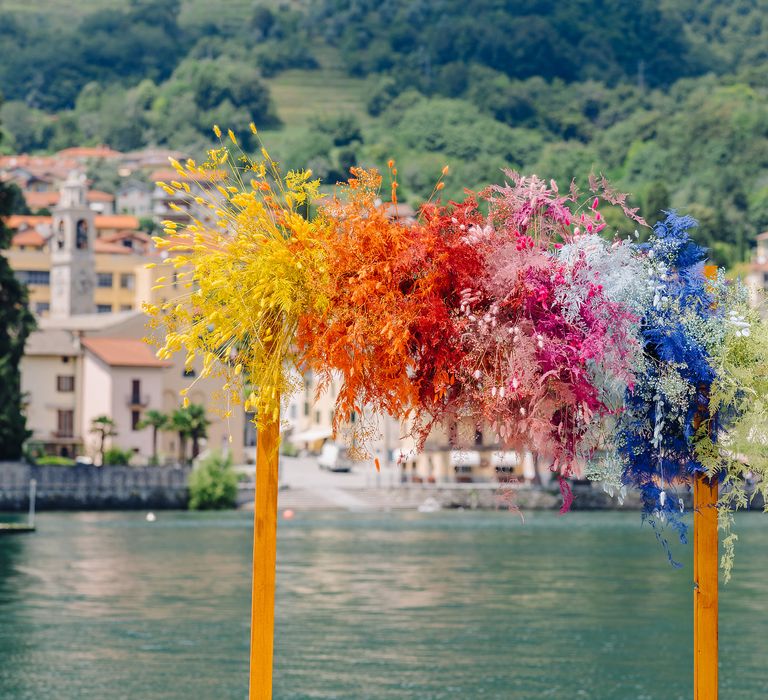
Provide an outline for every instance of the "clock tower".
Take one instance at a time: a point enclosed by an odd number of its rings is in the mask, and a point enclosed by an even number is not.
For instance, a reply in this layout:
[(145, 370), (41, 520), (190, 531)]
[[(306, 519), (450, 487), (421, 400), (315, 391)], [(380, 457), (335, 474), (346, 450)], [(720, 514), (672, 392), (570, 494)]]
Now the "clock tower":
[(86, 195), (87, 191), (85, 175), (72, 172), (61, 187), (59, 204), (53, 209), (52, 234), (50, 241), (51, 267), (51, 290), (50, 317), (62, 318), (78, 314), (95, 313), (94, 297), (95, 273), (93, 246), (95, 235), (94, 214), (87, 204)]

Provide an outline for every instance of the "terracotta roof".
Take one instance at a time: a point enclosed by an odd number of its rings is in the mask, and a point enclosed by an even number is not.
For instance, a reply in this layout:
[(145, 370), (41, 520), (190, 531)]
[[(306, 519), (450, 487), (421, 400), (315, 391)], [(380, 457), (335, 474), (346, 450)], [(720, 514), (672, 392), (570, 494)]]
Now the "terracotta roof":
[[(25, 191), (23, 194), (28, 205), (34, 209), (49, 208), (58, 204), (60, 199), (60, 193), (57, 191), (39, 192), (35, 191)], [(96, 190), (89, 190), (86, 194), (87, 202), (110, 202), (114, 201), (115, 197), (109, 193)]]
[(17, 154), (13, 155), (0, 156), (0, 168), (6, 169), (19, 167), (24, 168), (32, 167), (36, 168), (53, 165), (57, 162), (56, 158), (49, 156), (34, 156), (26, 154)]
[(62, 157), (85, 158), (112, 158), (122, 156), (121, 152), (112, 149), (106, 146), (98, 146), (96, 147), (73, 147), (61, 150), (55, 155)]
[(758, 240), (764, 240), (768, 239), (768, 231), (767, 231), (757, 235), (756, 238)]
[(46, 238), (35, 229), (31, 228), (15, 234), (12, 238), (12, 247), (28, 246), (38, 248), (42, 248), (45, 244)]
[(29, 228), (34, 228), (40, 224), (50, 224), (52, 221), (52, 217), (48, 216), (16, 215), (12, 215), (5, 220), (5, 223), (8, 228), (12, 230), (17, 230), (25, 225)]
[(58, 191), (41, 192), (33, 191), (26, 191), (23, 193), (26, 202), (29, 207), (33, 209), (49, 208), (59, 202), (60, 194)]
[(115, 196), (107, 192), (96, 190), (89, 190), (86, 194), (87, 201), (92, 202), (111, 202), (115, 200)]
[(95, 238), (93, 247), (94, 253), (104, 253), (125, 255), (129, 255), (135, 252), (134, 250), (121, 244), (107, 241), (100, 238)]
[(109, 242), (113, 242), (127, 239), (131, 239), (147, 243), (151, 242), (151, 237), (145, 231), (129, 230), (121, 230), (105, 234), (101, 236), (101, 240)]
[(137, 217), (130, 215), (95, 215), (94, 220), (96, 229), (114, 229), (137, 230), (139, 227), (139, 221)]
[[(137, 217), (129, 215), (98, 215), (94, 216), (95, 229), (139, 230), (139, 221)], [(40, 224), (51, 224), (52, 220), (52, 216), (12, 215), (6, 220), (6, 224), (11, 230), (16, 230), (25, 224), (31, 227), (34, 227)]]
[(76, 158), (55, 156), (33, 156), (25, 154), (18, 155), (0, 156), (0, 171), (11, 172), (15, 170), (22, 170), (30, 174), (32, 179), (49, 182), (65, 179), (71, 170), (79, 168), (79, 163)]
[(88, 337), (82, 339), (82, 345), (97, 357), (107, 364), (114, 367), (137, 367), (160, 368), (171, 367), (172, 363), (158, 359), (150, 347), (141, 340), (133, 338)]

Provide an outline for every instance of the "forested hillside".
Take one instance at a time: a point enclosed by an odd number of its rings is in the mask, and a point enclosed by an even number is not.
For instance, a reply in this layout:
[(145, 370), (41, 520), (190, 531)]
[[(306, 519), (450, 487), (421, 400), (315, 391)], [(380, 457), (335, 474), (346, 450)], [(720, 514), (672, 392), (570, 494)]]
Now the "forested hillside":
[(328, 179), (340, 178), (353, 163), (381, 165), (394, 156), (399, 162), (404, 197), (428, 194), (442, 166), (449, 163), (455, 176), (447, 183), (446, 194), (458, 195), (456, 183), (478, 184), (499, 179), (501, 167), (513, 167), (564, 180), (601, 170), (618, 185), (631, 191), (648, 218), (669, 205), (684, 208), (701, 219), (700, 237), (718, 261), (731, 264), (746, 258), (753, 235), (768, 227), (768, 0), (639, 0), (631, 3), (620, 0), (390, 0), (323, 0), (204, 3), (194, 0), (132, 0), (128, 3), (88, 0), (59, 13), (50, 9), (59, 2), (14, 3), (0, 14), (0, 86), (5, 102), (1, 110), (5, 151), (45, 151), (81, 144), (105, 143), (122, 151), (156, 143), (189, 150), (204, 148), (213, 122), (241, 129), (252, 119), (264, 129), (274, 152), (289, 165), (307, 165)]

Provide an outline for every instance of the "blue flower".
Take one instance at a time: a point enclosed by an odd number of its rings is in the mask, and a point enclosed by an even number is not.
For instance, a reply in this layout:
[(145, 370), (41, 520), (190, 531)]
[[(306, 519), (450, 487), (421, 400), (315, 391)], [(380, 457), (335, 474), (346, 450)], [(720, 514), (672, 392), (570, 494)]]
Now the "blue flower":
[(624, 465), (623, 482), (639, 489), (643, 500), (644, 516), (656, 529), (659, 540), (669, 552), (667, 541), (660, 533), (670, 525), (684, 542), (686, 533), (678, 498), (667, 498), (667, 491), (687, 482), (691, 472), (703, 470), (695, 452), (695, 427), (700, 420), (707, 418), (708, 393), (715, 376), (715, 371), (702, 329), (717, 312), (713, 304), (714, 299), (703, 271), (706, 250), (690, 238), (689, 230), (698, 224), (693, 218), (669, 210), (665, 219), (656, 224), (651, 240), (638, 246), (648, 262), (656, 295), (643, 315), (641, 333), (646, 361), (631, 391), (627, 392), (624, 410), (618, 425), (617, 448)]

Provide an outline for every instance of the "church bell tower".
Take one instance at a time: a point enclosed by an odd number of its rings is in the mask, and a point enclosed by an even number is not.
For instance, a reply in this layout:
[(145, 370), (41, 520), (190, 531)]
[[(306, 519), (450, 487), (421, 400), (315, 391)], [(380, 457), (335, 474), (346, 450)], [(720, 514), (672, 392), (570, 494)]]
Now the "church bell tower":
[(52, 236), (50, 240), (51, 262), (51, 291), (50, 314), (52, 318), (63, 318), (78, 314), (95, 313), (94, 297), (95, 273), (93, 246), (95, 235), (94, 214), (87, 204), (86, 195), (87, 191), (85, 175), (72, 172), (62, 186), (58, 205), (53, 209)]

